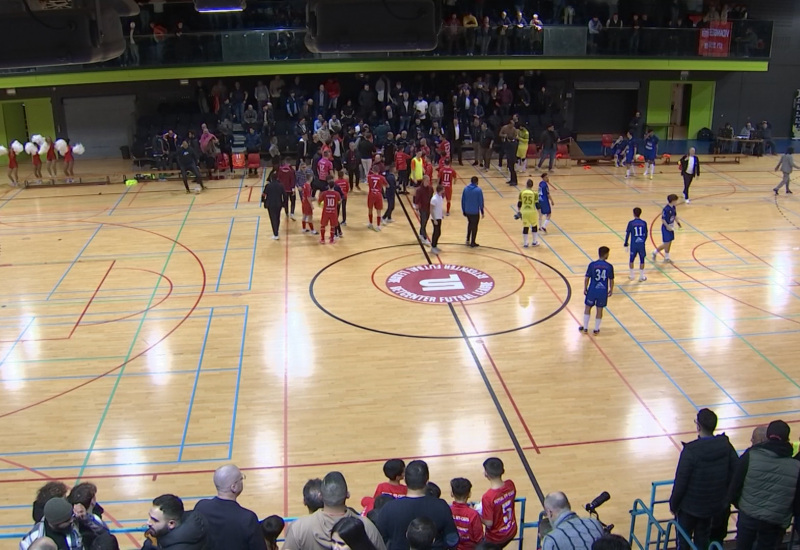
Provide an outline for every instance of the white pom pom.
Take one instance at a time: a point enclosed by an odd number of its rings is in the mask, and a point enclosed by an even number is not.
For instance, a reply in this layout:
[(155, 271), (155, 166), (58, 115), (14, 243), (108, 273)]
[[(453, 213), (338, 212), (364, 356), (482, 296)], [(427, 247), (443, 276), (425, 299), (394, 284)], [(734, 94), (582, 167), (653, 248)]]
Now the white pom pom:
[(68, 145), (64, 139), (58, 139), (55, 143), (55, 147), (56, 149), (62, 156), (65, 155), (68, 149)]
[(36, 134), (32, 136), (31, 137), (31, 142), (41, 146), (45, 141), (45, 139), (42, 135)]
[(22, 144), (19, 141), (15, 140), (10, 145), (11, 149), (17, 154), (19, 154), (23, 152), (24, 148)]
[(78, 143), (73, 148), (73, 153), (76, 155), (83, 155), (85, 152), (85, 148), (82, 144)]
[(30, 155), (34, 155), (38, 154), (38, 149), (37, 145), (31, 142), (27, 142), (24, 147), (24, 151), (28, 154)]
[(50, 149), (50, 144), (45, 141), (44, 143), (39, 144), (39, 149), (38, 151), (40, 155), (46, 155)]
[(4, 156), (8, 154), (8, 149), (5, 147), (0, 145), (0, 156)]

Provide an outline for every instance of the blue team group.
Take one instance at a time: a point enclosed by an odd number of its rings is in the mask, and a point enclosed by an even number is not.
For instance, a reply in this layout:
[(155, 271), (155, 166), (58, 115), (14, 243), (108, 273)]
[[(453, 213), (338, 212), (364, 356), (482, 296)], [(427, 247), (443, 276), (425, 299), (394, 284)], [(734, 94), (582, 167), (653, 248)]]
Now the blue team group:
[[(584, 286), (585, 304), (583, 325), (578, 328), (581, 332), (588, 333), (592, 308), (596, 308), (596, 314), (593, 334), (599, 334), (604, 309), (607, 305), (608, 298), (612, 295), (614, 287), (614, 266), (607, 261), (611, 250), (604, 245), (598, 249), (598, 259), (590, 263), (585, 274)], [(624, 246), (629, 255), (629, 280), (635, 280), (635, 263), (637, 256), (639, 261), (639, 281), (646, 281), (645, 271), (646, 243), (648, 232), (647, 222), (641, 219), (642, 209), (637, 207), (633, 209), (634, 218), (627, 224)], [(658, 253), (663, 251), (665, 257), (664, 261), (671, 263), (670, 254), (671, 245), (675, 238), (675, 226), (682, 228), (677, 213), (678, 195), (670, 194), (667, 198), (667, 203), (662, 210), (661, 223), (662, 244), (652, 251), (652, 257), (654, 262)]]
[(626, 178), (636, 177), (635, 167), (636, 163), (643, 160), (645, 164), (644, 176), (653, 179), (658, 151), (658, 146), (659, 140), (652, 128), (648, 128), (641, 142), (641, 151), (639, 142), (632, 136), (631, 132), (627, 132), (624, 136), (619, 136), (612, 146), (612, 155), (614, 159), (616, 167), (626, 167)]

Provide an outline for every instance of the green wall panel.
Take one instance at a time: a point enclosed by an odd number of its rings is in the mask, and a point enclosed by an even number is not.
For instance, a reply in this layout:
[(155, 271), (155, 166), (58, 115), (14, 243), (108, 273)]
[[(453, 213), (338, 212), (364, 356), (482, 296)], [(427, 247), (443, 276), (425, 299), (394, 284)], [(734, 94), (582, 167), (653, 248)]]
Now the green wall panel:
[(54, 118), (52, 104), (50, 98), (24, 99), (25, 112), (28, 128), (31, 134), (40, 134), (44, 136), (49, 136), (56, 140)]

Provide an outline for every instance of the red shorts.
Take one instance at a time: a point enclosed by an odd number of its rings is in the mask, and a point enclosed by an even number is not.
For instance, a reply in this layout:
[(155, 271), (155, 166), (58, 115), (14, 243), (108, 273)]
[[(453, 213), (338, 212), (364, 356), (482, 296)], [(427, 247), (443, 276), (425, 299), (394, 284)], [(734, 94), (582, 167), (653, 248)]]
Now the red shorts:
[(367, 206), (371, 209), (375, 209), (379, 211), (383, 210), (383, 198), (380, 193), (376, 193), (370, 192), (368, 195)]
[(333, 228), (338, 226), (338, 213), (327, 213), (323, 212), (320, 223), (321, 227), (325, 227), (329, 225)]
[(303, 216), (311, 216), (313, 213), (312, 205), (306, 201), (302, 201), (302, 212)]
[(452, 198), (452, 186), (453, 185), (444, 187), (446, 201), (450, 202)]
[(9, 159), (9, 166), (8, 164), (9, 169), (14, 169), (18, 168), (18, 161), (15, 159), (17, 158), (13, 158)]

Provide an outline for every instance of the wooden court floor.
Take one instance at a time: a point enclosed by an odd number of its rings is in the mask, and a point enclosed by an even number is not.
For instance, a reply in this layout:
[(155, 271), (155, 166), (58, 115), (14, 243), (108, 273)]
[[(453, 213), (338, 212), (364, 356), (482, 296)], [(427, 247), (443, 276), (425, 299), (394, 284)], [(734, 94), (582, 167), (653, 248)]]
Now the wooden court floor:
[[(301, 515), (304, 481), (338, 469), (348, 478), (353, 506), (382, 480), (381, 463), (390, 457), (424, 458), (447, 496), (451, 477), (471, 478), (475, 500), (486, 488), (480, 463), (490, 455), (500, 456), (528, 504), (528, 521), (538, 514), (537, 491), (564, 490), (578, 508), (606, 489), (613, 497), (600, 511), (625, 534), (632, 499), (648, 497), (651, 481), (671, 478), (682, 441), (693, 439), (695, 409), (711, 406), (738, 449), (747, 448), (752, 427), (782, 417), (800, 433), (800, 204), (792, 195), (773, 196), (775, 158), (748, 159), (740, 166), (709, 165), (693, 187), (693, 204), (678, 206), (685, 228), (676, 235), (672, 265), (647, 263), (648, 282), (629, 281), (622, 239), (633, 207), (640, 206), (660, 240), (659, 217), (666, 195), (682, 189), (676, 165), (660, 166), (655, 179), (625, 180), (621, 171), (606, 167), (558, 169), (552, 177), (555, 204), (551, 226), (539, 249), (523, 249), (520, 223), (512, 218), (517, 197), (496, 168), (479, 174), (487, 204), (476, 250), (463, 246), (466, 223), (458, 208), (463, 182), (477, 171), (460, 166), (452, 217), (445, 218), (441, 262), (426, 256), (414, 238), (416, 219), (406, 202), (380, 234), (366, 229), (366, 193), (351, 193), (344, 239), (330, 246), (300, 232), (300, 221), (283, 221), (281, 241), (270, 240), (268, 217), (258, 204), (260, 179), (217, 180), (201, 195), (186, 195), (180, 182), (57, 188), (0, 188), (0, 265), (4, 283), (0, 298), (0, 433), (4, 433), (0, 457), (0, 533), (27, 531), (35, 489), (49, 479), (94, 481), (114, 526), (142, 526), (152, 497), (171, 491), (191, 503), (213, 494), (211, 471), (232, 460), (247, 476), (242, 503), (260, 514)], [(601, 244), (611, 247), (618, 283), (599, 336), (581, 335), (583, 274)], [(110, 174), (115, 182), (130, 168), (118, 162), (77, 162), (76, 173)], [(436, 304), (419, 301), (430, 295), (451, 297)], [(0, 548), (16, 548), (18, 540), (0, 540)], [(140, 541), (139, 535), (122, 539), (127, 548)]]

